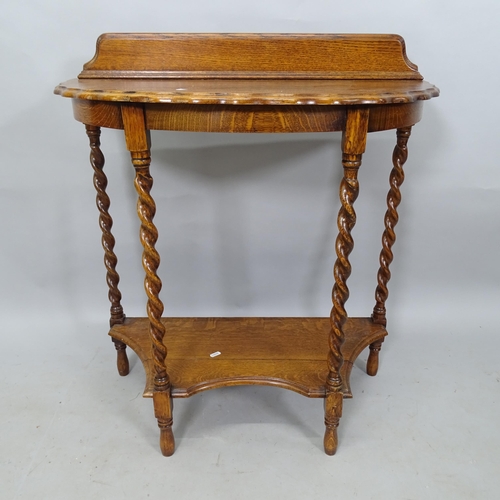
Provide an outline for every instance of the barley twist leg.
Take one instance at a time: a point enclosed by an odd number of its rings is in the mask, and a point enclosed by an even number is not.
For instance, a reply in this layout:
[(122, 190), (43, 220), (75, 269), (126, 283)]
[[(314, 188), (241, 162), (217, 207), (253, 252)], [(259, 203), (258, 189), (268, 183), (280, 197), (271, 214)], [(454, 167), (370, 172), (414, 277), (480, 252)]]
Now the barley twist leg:
[[(380, 256), (380, 267), (378, 273), (378, 283), (375, 294), (376, 303), (372, 315), (372, 320), (376, 323), (384, 326), (387, 324), (385, 303), (389, 294), (387, 286), (391, 276), (389, 267), (393, 260), (392, 247), (396, 240), (395, 227), (398, 223), (399, 217), (397, 209), (401, 201), (401, 196), (400, 187), (404, 180), (404, 174), (403, 167), (408, 157), (407, 143), (411, 133), (411, 127), (406, 127), (397, 130), (397, 143), (394, 149), (392, 161), (393, 161), (393, 168), (390, 175), (390, 189), (387, 196), (387, 204), (388, 208), (385, 214), (384, 220), (385, 228), (382, 238), (382, 250)], [(373, 376), (377, 374), (379, 363), (379, 353), (383, 340), (381, 339), (371, 344), (369, 357), (367, 363), (367, 373)]]
[(163, 343), (165, 328), (161, 321), (163, 310), (163, 305), (159, 297), (162, 284), (157, 274), (160, 258), (155, 246), (158, 236), (158, 232), (153, 222), (156, 209), (154, 201), (150, 194), (153, 181), (149, 171), (149, 166), (151, 161), (149, 150), (145, 151), (131, 151), (132, 161), (136, 171), (135, 184), (138, 196), (137, 212), (141, 222), (140, 237), (143, 248), (142, 262), (146, 275), (144, 284), (147, 297), (147, 312), (149, 320), (155, 376), (153, 397), (156, 416), (160, 430), (160, 446), (163, 455), (170, 456), (174, 453), (175, 445), (172, 429), (173, 420), (172, 415), (171, 384), (166, 368), (167, 349)]
[[(100, 136), (101, 132), (100, 127), (86, 125), (86, 132), (89, 138), (91, 151), (90, 156), (90, 162), (94, 171), (93, 181), (96, 191), (96, 204), (99, 211), (99, 224), (102, 232), (102, 236), (101, 240), (104, 251), (104, 262), (106, 270), (106, 279), (108, 286), (108, 297), (111, 304), (110, 311), (110, 327), (124, 322), (125, 317), (123, 309), (121, 305), (121, 294), (118, 287), (119, 281), (119, 276), (116, 270), (117, 258), (114, 252), (115, 240), (111, 231), (113, 223), (112, 219), (109, 213), (110, 201), (109, 197), (106, 192), (107, 184), (107, 178), (103, 170), (105, 161), (104, 156), (100, 148)], [(125, 377), (129, 372), (129, 363), (126, 352), (126, 345), (122, 342), (113, 338), (114, 345), (117, 351), (117, 366), (119, 374)]]
[(325, 385), (325, 426), (324, 445), (325, 453), (329, 455), (335, 454), (338, 444), (337, 429), (342, 415), (343, 395), (341, 370), (343, 363), (342, 346), (344, 342), (344, 336), (343, 327), (347, 320), (347, 313), (345, 309), (345, 304), (349, 296), (347, 281), (351, 273), (351, 265), (349, 261), (349, 255), (353, 249), (354, 243), (351, 232), (356, 222), (354, 203), (359, 193), (358, 172), (361, 163), (362, 155), (365, 150), (369, 120), (369, 111), (367, 107), (357, 107), (346, 110), (346, 123), (342, 138), (342, 161), (344, 173), (340, 186), (339, 194), (341, 205), (337, 218), (338, 234), (335, 245), (337, 258), (334, 267), (334, 284), (332, 292), (332, 308), (330, 314), (329, 352), (327, 359), (328, 374)]
[(333, 305), (330, 316), (331, 331), (329, 339), (329, 353), (327, 361), (329, 371), (326, 384), (325, 413), (325, 431), (324, 444), (325, 452), (330, 455), (334, 454), (338, 445), (337, 430), (342, 412), (342, 379), (340, 373), (343, 362), (341, 350), (344, 340), (343, 327), (347, 319), (345, 304), (349, 296), (347, 280), (351, 273), (351, 265), (348, 258), (354, 246), (354, 242), (351, 233), (356, 221), (356, 216), (353, 205), (358, 195), (359, 189), (357, 177), (358, 170), (361, 163), (361, 155), (343, 154), (344, 177), (341, 182), (340, 189), (341, 206), (337, 221), (339, 233), (336, 242), (336, 252), (337, 258), (334, 268), (334, 284), (332, 294)]

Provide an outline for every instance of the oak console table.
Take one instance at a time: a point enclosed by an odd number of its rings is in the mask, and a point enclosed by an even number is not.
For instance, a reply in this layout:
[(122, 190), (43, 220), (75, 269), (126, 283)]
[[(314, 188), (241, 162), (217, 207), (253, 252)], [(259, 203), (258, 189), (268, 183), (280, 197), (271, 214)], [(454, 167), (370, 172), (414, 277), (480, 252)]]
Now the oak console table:
[[(411, 127), (421, 119), (423, 101), (439, 95), (438, 88), (424, 81), (416, 66), (407, 59), (403, 38), (394, 35), (160, 34), (104, 34), (98, 39), (96, 53), (77, 78), (59, 85), (54, 93), (72, 99), (74, 117), (84, 124), (89, 138), (111, 306), (110, 335), (116, 347), (119, 375), (128, 375), (127, 345), (135, 351), (145, 367), (147, 381), (144, 396), (153, 397), (155, 414), (160, 430), (160, 447), (164, 456), (172, 455), (175, 447), (172, 426), (172, 398), (190, 396), (204, 390), (233, 385), (258, 384), (287, 388), (306, 396), (325, 399), (325, 452), (331, 456), (337, 450), (337, 432), (344, 397), (351, 397), (349, 378), (354, 361), (364, 348), (370, 346), (367, 373), (374, 376), (378, 368), (378, 354), (386, 334), (386, 303), (398, 207)], [(250, 133), (342, 132), (342, 160), (344, 175), (340, 185), (340, 202), (331, 313), (328, 318), (162, 318), (163, 305), (159, 297), (161, 282), (157, 274), (160, 258), (155, 246), (159, 234), (154, 224), (155, 204), (150, 192), (153, 180), (150, 171), (150, 130)], [(349, 293), (346, 282), (351, 272), (349, 255), (353, 247), (351, 232), (356, 220), (353, 204), (358, 194), (357, 176), (369, 132), (397, 129), (378, 276), (373, 314), (366, 318), (348, 318), (345, 306)], [(135, 177), (147, 299), (147, 318), (126, 318), (122, 309), (112, 229), (100, 141), (100, 127), (123, 129), (135, 172)], [(209, 357), (215, 351), (222, 351), (222, 356)]]

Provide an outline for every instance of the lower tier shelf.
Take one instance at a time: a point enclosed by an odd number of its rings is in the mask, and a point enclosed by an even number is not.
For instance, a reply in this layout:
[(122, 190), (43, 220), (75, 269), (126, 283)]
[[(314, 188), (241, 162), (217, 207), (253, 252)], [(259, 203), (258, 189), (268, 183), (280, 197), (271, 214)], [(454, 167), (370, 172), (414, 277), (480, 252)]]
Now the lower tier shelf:
[[(162, 318), (166, 331), (164, 342), (168, 350), (166, 362), (171, 383), (173, 397), (188, 397), (204, 390), (233, 385), (269, 385), (289, 389), (308, 397), (324, 397), (327, 368), (328, 340), (330, 325), (329, 318)], [(349, 380), (353, 363), (361, 352), (374, 341), (382, 339), (388, 334), (382, 325), (374, 324), (370, 318), (349, 318), (344, 326), (345, 340), (342, 350), (344, 361), (341, 371), (344, 397), (352, 397)], [(134, 350), (143, 363), (146, 374), (146, 385), (143, 397), (153, 397), (154, 371), (148, 318), (127, 318), (123, 324), (113, 326), (109, 333), (113, 338), (121, 341)]]

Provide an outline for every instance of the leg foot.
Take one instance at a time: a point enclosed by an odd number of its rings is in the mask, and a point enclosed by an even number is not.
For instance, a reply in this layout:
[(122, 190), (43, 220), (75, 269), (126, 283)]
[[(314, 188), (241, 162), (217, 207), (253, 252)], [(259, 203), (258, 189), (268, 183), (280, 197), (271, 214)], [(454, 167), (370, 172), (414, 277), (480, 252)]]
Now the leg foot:
[(129, 374), (129, 362), (126, 351), (126, 344), (116, 339), (112, 339), (116, 349), (117, 353), (117, 367), (118, 371), (121, 376), (125, 376)]
[(342, 412), (343, 394), (337, 392), (328, 394), (325, 398), (325, 426), (326, 426), (324, 438), (324, 449), (326, 454), (331, 456), (337, 452), (338, 440), (337, 430)]
[(173, 455), (175, 450), (175, 442), (173, 433), (171, 425), (166, 425), (159, 422), (160, 432), (160, 448), (163, 456), (169, 457)]
[(326, 454), (330, 456), (334, 455), (336, 453), (338, 444), (337, 428), (338, 424), (337, 426), (331, 425), (333, 426), (326, 426), (325, 434), (324, 439), (324, 449)]
[(369, 356), (367, 362), (367, 374), (371, 376), (375, 376), (377, 374), (379, 365), (379, 354), (383, 340), (380, 340), (373, 343), (369, 346), (370, 351)]
[(160, 429), (160, 448), (163, 456), (172, 456), (175, 450), (175, 442), (172, 429), (173, 419), (172, 417), (173, 411), (172, 399), (170, 393), (170, 387), (168, 386), (165, 390), (154, 392), (153, 397), (155, 416), (158, 421), (158, 425)]

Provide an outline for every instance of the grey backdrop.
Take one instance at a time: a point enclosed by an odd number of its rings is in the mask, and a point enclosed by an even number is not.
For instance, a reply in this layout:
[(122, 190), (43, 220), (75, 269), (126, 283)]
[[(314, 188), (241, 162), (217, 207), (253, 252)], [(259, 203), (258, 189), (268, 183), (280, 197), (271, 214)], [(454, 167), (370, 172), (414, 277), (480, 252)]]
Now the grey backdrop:
[[(259, 0), (109, 1), (3, 0), (0, 18), (1, 72), (0, 77), (2, 178), (0, 184), (0, 330), (2, 361), (0, 365), (0, 497), (5, 498), (143, 498), (146, 490), (154, 499), (176, 491), (183, 498), (253, 498), (325, 498), (333, 491), (346, 498), (494, 498), (498, 489), (499, 409), (498, 335), (500, 213), (498, 24), (500, 9), (498, 0), (378, 0)], [(134, 355), (131, 374), (124, 380), (116, 376), (113, 348), (106, 335), (109, 308), (87, 140), (82, 125), (73, 120), (70, 101), (51, 94), (55, 85), (78, 74), (83, 64), (93, 56), (97, 35), (108, 31), (295, 32), (399, 33), (406, 39), (409, 58), (418, 65), (425, 78), (440, 87), (443, 96), (426, 103), (422, 122), (416, 126), (410, 142), (388, 308), (390, 338), (384, 345), (380, 374), (373, 380), (362, 373), (364, 353), (351, 376), (356, 398), (345, 405), (339, 454), (330, 460), (322, 452), (323, 413), (319, 404), (287, 391), (251, 387), (214, 391), (176, 403), (174, 421), (178, 451), (166, 463), (157, 449), (157, 429), (150, 402), (140, 399), (144, 375)], [(329, 315), (340, 165), (339, 134), (263, 136), (154, 133), (152, 168), (160, 234), (162, 297), (169, 315)], [(356, 207), (358, 214), (348, 310), (351, 315), (371, 314), (394, 132), (371, 134), (360, 174), (361, 192)], [(102, 139), (111, 196), (124, 307), (128, 315), (144, 315), (145, 304), (132, 170), (121, 132), (104, 130)]]

